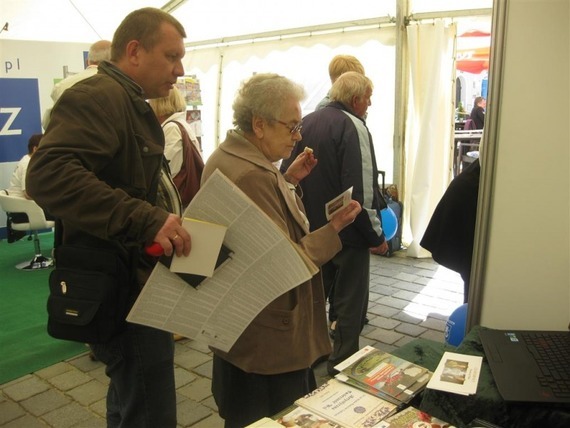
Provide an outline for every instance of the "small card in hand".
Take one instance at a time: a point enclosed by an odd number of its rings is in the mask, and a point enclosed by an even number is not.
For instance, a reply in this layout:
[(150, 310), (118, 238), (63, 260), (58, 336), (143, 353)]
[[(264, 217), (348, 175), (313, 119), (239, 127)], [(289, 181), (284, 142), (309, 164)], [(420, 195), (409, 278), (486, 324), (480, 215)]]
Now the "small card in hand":
[(326, 219), (329, 220), (340, 210), (347, 206), (350, 202), (352, 198), (352, 193), (353, 187), (351, 187), (330, 201), (325, 205)]

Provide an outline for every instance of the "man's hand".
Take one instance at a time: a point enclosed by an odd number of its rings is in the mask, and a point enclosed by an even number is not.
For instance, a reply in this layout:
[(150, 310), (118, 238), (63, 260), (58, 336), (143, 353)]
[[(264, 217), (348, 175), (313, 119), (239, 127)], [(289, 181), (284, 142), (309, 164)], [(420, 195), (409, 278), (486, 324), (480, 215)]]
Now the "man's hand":
[(384, 255), (388, 252), (389, 249), (387, 241), (384, 241), (383, 243), (376, 247), (374, 247), (370, 248), (370, 252), (373, 254)]
[(154, 238), (154, 242), (158, 243), (164, 250), (164, 254), (167, 256), (171, 256), (175, 252), (177, 256), (188, 256), (191, 248), (191, 238), (189, 234), (182, 226), (182, 219), (174, 214), (170, 214), (162, 227), (158, 232)]
[(351, 200), (349, 204), (344, 208), (335, 214), (330, 221), (331, 224), (337, 233), (339, 232), (354, 221), (357, 215), (361, 212), (362, 208), (359, 202), (355, 200)]
[(312, 150), (307, 150), (307, 147), (291, 164), (285, 173), (284, 176), (288, 182), (296, 186), (302, 179), (309, 175), (309, 174), (316, 165), (318, 161), (313, 154)]

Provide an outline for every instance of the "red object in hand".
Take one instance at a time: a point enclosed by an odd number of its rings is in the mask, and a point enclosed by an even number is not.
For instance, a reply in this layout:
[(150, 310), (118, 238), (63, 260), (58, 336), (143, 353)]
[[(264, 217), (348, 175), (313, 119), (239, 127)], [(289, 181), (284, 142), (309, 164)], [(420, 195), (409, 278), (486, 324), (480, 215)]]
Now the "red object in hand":
[(161, 245), (156, 242), (155, 242), (150, 245), (145, 247), (145, 253), (151, 256), (158, 257), (162, 256), (164, 254), (164, 250)]

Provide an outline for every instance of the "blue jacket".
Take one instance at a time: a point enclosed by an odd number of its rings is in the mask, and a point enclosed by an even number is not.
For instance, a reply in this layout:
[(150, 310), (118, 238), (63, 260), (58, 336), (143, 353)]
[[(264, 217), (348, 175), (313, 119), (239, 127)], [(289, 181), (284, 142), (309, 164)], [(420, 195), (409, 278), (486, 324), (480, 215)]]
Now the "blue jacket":
[(285, 171), (292, 160), (307, 147), (312, 148), (318, 163), (311, 173), (300, 183), (303, 193), (303, 199), (311, 229), (315, 230), (327, 223), (325, 212), (325, 204), (348, 188), (353, 187), (352, 198), (361, 203), (363, 209), (352, 224), (341, 231), (340, 236), (343, 245), (364, 248), (376, 247), (385, 241), (378, 216), (379, 201), (378, 174), (372, 138), (363, 120), (354, 115), (342, 103), (334, 102), (327, 106), (307, 115), (303, 120), (302, 140), (298, 143), (289, 159), (283, 161), (281, 170)]

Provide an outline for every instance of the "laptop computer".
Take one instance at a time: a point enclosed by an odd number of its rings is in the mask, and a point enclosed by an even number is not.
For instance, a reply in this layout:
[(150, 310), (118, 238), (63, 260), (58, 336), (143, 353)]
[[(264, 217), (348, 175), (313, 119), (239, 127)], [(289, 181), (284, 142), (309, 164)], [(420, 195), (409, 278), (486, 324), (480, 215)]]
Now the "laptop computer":
[(570, 404), (570, 331), (541, 331), (501, 330), (482, 328), (480, 332), (480, 337), (485, 353), (499, 392), (505, 401), (514, 402), (525, 402)]

